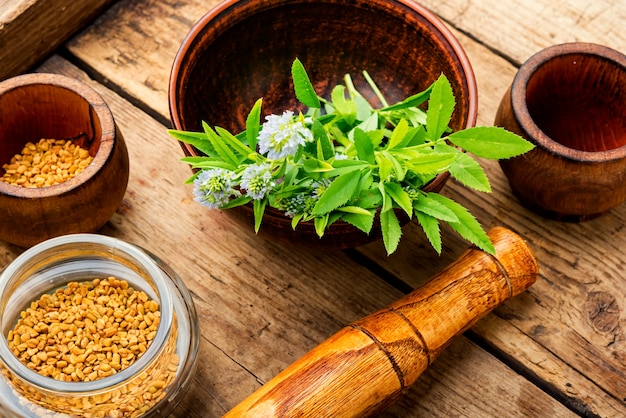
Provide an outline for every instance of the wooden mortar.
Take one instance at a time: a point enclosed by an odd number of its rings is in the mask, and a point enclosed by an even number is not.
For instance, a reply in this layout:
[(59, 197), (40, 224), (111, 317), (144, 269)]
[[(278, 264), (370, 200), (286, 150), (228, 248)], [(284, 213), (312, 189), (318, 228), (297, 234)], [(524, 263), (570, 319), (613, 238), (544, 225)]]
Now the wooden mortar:
[(386, 408), (408, 389), (439, 354), (458, 336), (504, 301), (522, 292), (535, 282), (538, 274), (538, 265), (532, 252), (523, 239), (508, 229), (496, 227), (488, 233), (496, 249), (496, 257), (475, 248), (468, 249), (460, 258), (421, 287), (387, 307), (345, 327), (305, 355), (256, 391), (224, 416), (226, 417), (358, 417), (369, 416)]

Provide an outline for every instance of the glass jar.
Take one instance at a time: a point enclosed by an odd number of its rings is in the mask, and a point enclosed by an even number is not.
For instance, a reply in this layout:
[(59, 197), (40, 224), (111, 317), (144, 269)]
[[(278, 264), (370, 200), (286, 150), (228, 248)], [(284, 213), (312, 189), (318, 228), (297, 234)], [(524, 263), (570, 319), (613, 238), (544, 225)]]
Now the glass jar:
[[(191, 384), (199, 347), (199, 329), (196, 311), (189, 293), (181, 279), (164, 263), (148, 251), (115, 238), (92, 234), (74, 234), (51, 239), (28, 249), (0, 272), (0, 319), (2, 335), (0, 341), (0, 409), (2, 417), (165, 417), (172, 411)], [(44, 376), (26, 366), (11, 351), (7, 337), (22, 312), (45, 293), (51, 293), (71, 282), (81, 282), (112, 277), (129, 282), (129, 286), (144, 292), (159, 305), (160, 321), (153, 338), (146, 351), (126, 368), (112, 375), (91, 381), (67, 382)]]

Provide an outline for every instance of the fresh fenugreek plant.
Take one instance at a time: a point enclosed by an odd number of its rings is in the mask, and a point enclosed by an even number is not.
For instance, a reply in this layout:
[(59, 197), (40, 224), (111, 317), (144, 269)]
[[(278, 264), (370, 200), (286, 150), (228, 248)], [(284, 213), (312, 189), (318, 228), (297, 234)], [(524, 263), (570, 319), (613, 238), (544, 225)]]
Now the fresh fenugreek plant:
[(384, 245), (389, 255), (396, 250), (402, 233), (397, 211), (406, 213), (409, 219), (416, 219), (435, 250), (440, 254), (442, 246), (439, 222), (445, 222), (464, 238), (490, 254), (495, 251), (480, 223), (460, 204), (438, 193), (422, 191), (423, 187), (440, 173), (447, 172), (465, 186), (484, 192), (491, 192), (490, 183), (482, 167), (469, 153), (485, 159), (505, 159), (520, 155), (533, 148), (532, 144), (515, 134), (498, 127), (474, 127), (452, 132), (449, 125), (455, 106), (455, 100), (450, 82), (442, 75), (427, 89), (390, 106), (367, 72), (363, 75), (383, 106), (375, 109), (355, 87), (349, 74), (344, 77), (345, 85), (334, 86), (329, 101), (317, 95), (302, 63), (297, 58), (291, 68), (296, 97), (308, 110), (297, 114), (287, 109), (282, 115), (269, 115), (261, 125), (262, 98), (257, 101), (247, 117), (246, 130), (235, 135), (220, 127), (211, 127), (203, 121), (204, 132), (168, 131), (172, 137), (193, 146), (204, 155), (183, 158), (196, 172), (187, 182), (193, 182), (196, 201), (210, 208), (227, 209), (252, 202), (257, 233), (261, 225), (265, 209), (269, 206), (279, 210), (292, 219), (292, 228), (297, 228), (298, 223), (312, 221), (319, 237), (336, 221), (344, 221), (369, 234), (376, 218), (380, 223)]

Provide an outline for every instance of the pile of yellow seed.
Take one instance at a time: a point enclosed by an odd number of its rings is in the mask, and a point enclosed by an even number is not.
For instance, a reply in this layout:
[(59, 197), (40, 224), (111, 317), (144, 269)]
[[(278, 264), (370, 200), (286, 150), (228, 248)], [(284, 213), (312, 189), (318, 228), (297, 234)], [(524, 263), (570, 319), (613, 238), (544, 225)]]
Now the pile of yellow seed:
[(71, 140), (57, 139), (41, 139), (37, 144), (27, 143), (21, 153), (12, 157), (10, 163), (3, 165), (4, 173), (0, 180), (13, 185), (31, 188), (47, 187), (65, 182), (85, 169), (93, 160), (88, 151), (75, 144)]
[(31, 369), (43, 375), (62, 381), (91, 381), (109, 376), (126, 368), (145, 352), (155, 335), (160, 319), (160, 313), (158, 303), (150, 299), (145, 292), (135, 290), (125, 281), (111, 277), (81, 283), (73, 282), (51, 294), (44, 294), (21, 313), (16, 325), (8, 334), (9, 347), (18, 358)]

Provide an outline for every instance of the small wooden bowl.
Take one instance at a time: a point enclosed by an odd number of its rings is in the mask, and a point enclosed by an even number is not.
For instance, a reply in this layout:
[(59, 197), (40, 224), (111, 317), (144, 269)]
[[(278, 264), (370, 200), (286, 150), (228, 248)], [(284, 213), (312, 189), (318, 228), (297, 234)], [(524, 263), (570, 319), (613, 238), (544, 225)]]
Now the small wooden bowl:
[(512, 189), (522, 204), (546, 217), (566, 221), (581, 221), (599, 216), (626, 200), (626, 56), (605, 46), (587, 43), (569, 43), (552, 46), (537, 53), (522, 65), (502, 100), (496, 115), (495, 124), (515, 132), (537, 145), (534, 150), (514, 159), (500, 161), (501, 166), (510, 183)]
[(93, 159), (90, 165), (76, 176), (60, 184), (41, 188), (27, 188), (0, 182), (0, 239), (22, 247), (28, 247), (52, 237), (79, 232), (94, 232), (104, 225), (120, 205), (127, 186), (129, 171), (128, 153), (122, 136), (114, 121), (112, 113), (100, 95), (90, 87), (74, 79), (54, 74), (32, 73), (11, 78), (0, 83), (0, 174), (4, 174), (2, 167), (29, 142), (35, 143), (42, 139), (74, 139), (75, 143), (88, 150)]
[[(368, 71), (391, 104), (425, 89), (443, 72), (451, 82), (457, 103), (451, 126), (456, 130), (474, 126), (477, 113), (477, 95), (475, 78), (468, 58), (453, 34), (434, 14), (410, 0), (288, 0), (257, 0), (243, 1), (227, 0), (207, 13), (192, 29), (183, 42), (173, 65), (169, 89), (169, 104), (173, 127), (178, 130), (201, 131), (201, 121), (223, 127), (234, 133), (244, 131), (246, 117), (257, 99), (263, 96), (263, 114), (268, 114), (301, 109), (294, 95), (290, 71), (293, 60), (298, 57), (305, 66), (318, 95), (329, 98), (331, 89), (349, 72), (357, 86), (378, 106), (362, 75), (363, 70)], [(334, 223), (321, 240), (317, 235), (313, 223), (302, 223), (293, 231), (290, 219), (276, 211), (267, 210), (259, 235), (291, 243), (338, 248), (354, 247), (379, 238), (380, 234), (374, 230), (368, 236), (345, 222)], [(253, 223), (252, 208), (244, 207), (224, 211), (238, 219), (243, 219), (252, 230)], [(448, 179), (448, 173), (439, 176), (428, 186), (428, 190), (439, 191)], [(181, 144), (185, 155), (198, 155), (198, 150), (186, 144)]]

